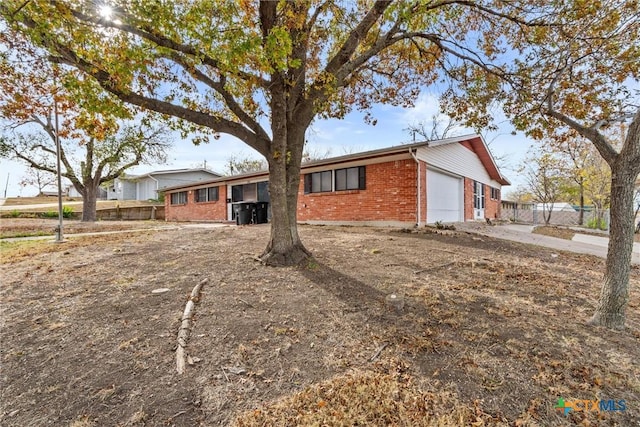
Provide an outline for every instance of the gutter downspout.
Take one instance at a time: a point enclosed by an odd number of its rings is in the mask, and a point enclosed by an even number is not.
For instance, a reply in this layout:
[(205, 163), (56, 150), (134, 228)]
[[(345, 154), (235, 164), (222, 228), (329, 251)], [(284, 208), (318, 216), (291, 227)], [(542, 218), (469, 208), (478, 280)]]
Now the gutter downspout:
[(416, 154), (417, 150), (410, 149), (409, 152), (417, 164), (417, 227), (421, 227), (421, 198), (422, 194), (421, 185), (421, 166), (420, 162), (417, 158)]
[(159, 197), (158, 191), (159, 187), (159, 181), (156, 179), (151, 175), (149, 175), (149, 179), (150, 178), (154, 181), (156, 185), (155, 184), (156, 190), (155, 188), (156, 195), (155, 199), (157, 200)]

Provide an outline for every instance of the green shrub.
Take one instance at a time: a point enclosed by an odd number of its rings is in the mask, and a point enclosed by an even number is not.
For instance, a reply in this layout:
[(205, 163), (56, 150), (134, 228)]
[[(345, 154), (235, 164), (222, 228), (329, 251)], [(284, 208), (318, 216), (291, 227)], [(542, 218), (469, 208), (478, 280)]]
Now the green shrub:
[(74, 214), (74, 212), (72, 208), (68, 206), (63, 206), (63, 218), (72, 218)]
[(587, 228), (594, 229), (606, 230), (606, 221), (602, 218), (592, 218), (587, 221)]
[(9, 217), (13, 218), (17, 218), (20, 217), (21, 213), (19, 210), (13, 210), (9, 212)]
[[(72, 208), (68, 206), (63, 206), (62, 214), (63, 218), (64, 218), (68, 219), (73, 217), (74, 213), (73, 208)], [(58, 218), (58, 211), (46, 211), (40, 215), (44, 218)]]

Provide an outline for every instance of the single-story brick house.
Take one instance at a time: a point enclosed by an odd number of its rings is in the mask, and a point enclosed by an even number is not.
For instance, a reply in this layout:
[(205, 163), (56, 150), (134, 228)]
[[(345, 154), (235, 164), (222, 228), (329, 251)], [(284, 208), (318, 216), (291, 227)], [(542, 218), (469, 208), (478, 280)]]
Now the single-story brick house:
[[(490, 218), (499, 218), (501, 205), (501, 188), (510, 183), (500, 172), (486, 144), (479, 134), (391, 147), (310, 162), (302, 165), (297, 212), (299, 222), (306, 223), (412, 226), (438, 222), (454, 222)], [(166, 220), (174, 221), (227, 221), (235, 219), (233, 204), (240, 202), (269, 202), (268, 172), (264, 171), (216, 179), (191, 185), (176, 186), (165, 189)]]

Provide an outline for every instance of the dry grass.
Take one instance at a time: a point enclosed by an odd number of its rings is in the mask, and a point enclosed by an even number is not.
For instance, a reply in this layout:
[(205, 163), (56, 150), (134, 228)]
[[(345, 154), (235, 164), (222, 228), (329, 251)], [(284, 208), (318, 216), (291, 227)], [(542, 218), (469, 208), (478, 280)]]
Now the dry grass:
[[(81, 233), (112, 231), (124, 231), (129, 230), (152, 229), (176, 224), (162, 221), (145, 220), (141, 221), (108, 221), (84, 222), (77, 220), (64, 219), (63, 224), (63, 234), (66, 236)], [(4, 239), (9, 238), (43, 236), (55, 236), (55, 229), (58, 225), (58, 219), (16, 218), (9, 219), (5, 218), (0, 221), (0, 238)]]
[[(13, 197), (5, 199), (4, 206), (32, 205), (33, 204), (57, 204), (57, 197), (51, 197), (43, 196), (41, 197)], [(63, 202), (73, 202), (82, 201), (82, 198), (63, 197)]]
[[(0, 241), (0, 259), (5, 260), (17, 261), (31, 258), (37, 255), (50, 253), (64, 256), (69, 255), (90, 245), (96, 240), (96, 236), (80, 236), (66, 239), (63, 243), (57, 243), (52, 239), (23, 240), (7, 241)], [(107, 243), (112, 242), (117, 243), (131, 238), (153, 232), (153, 230), (133, 233), (124, 232), (116, 234), (110, 234), (99, 236), (101, 242)]]
[(539, 226), (534, 228), (533, 233), (553, 237), (559, 238), (567, 240), (572, 240), (572, 239), (576, 233), (572, 230), (565, 228), (553, 226)]
[(290, 426), (367, 426), (438, 427), (481, 426), (492, 420), (491, 416), (483, 412), (476, 406), (466, 406), (461, 403), (455, 392), (444, 389), (421, 390), (408, 375), (401, 373), (407, 369), (400, 361), (391, 364), (392, 373), (369, 371), (353, 371), (324, 382), (310, 386), (300, 392), (247, 412), (239, 416), (231, 425), (235, 427)]
[[(316, 258), (300, 268), (269, 268), (253, 261), (269, 239), (269, 227), (257, 226), (122, 234), (69, 240), (68, 246), (31, 242), (2, 257), (3, 320), (12, 327), (0, 330), (3, 348), (0, 425), (64, 425), (86, 421), (99, 425), (360, 425), (509, 426), (635, 425), (640, 417), (637, 406), (640, 384), (640, 301), (635, 290), (640, 282), (640, 268), (632, 269), (626, 331), (614, 332), (585, 325), (597, 302), (605, 260), (553, 251), (455, 232), (422, 235), (355, 227), (299, 227), (303, 240)], [(182, 376), (175, 374), (174, 347), (184, 305), (194, 284), (206, 276), (210, 280), (198, 301), (188, 353), (196, 362)], [(627, 412), (559, 414), (554, 405), (558, 399), (625, 399)], [(396, 312), (385, 305), (387, 294), (403, 295), (405, 307)], [(171, 291), (154, 296), (152, 289), (167, 287)]]
[[(51, 208), (29, 208), (28, 205), (33, 205), (48, 204), (57, 206), (57, 197), (18, 197), (16, 198), (7, 198), (4, 203), (4, 206), (12, 206), (21, 207), (20, 211), (37, 212), (41, 212), (51, 210)], [(97, 200), (97, 208), (100, 209), (115, 208), (116, 206), (125, 207), (145, 206), (158, 205), (162, 205), (163, 203), (139, 200)], [(71, 207), (75, 210), (81, 211), (82, 201), (82, 197), (63, 197), (63, 205)]]

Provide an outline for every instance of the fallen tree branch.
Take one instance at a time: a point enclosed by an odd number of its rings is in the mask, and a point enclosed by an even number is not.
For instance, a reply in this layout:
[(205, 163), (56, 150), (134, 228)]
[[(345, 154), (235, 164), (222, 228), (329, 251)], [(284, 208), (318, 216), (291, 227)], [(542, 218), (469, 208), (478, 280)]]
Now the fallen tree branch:
[(388, 343), (383, 343), (377, 350), (374, 354), (369, 360), (371, 362), (375, 361), (380, 355), (385, 348), (390, 344)]
[(185, 350), (191, 330), (191, 325), (196, 302), (199, 298), (202, 286), (208, 282), (208, 278), (207, 277), (194, 287), (186, 304), (181, 321), (181, 325), (177, 337), (176, 360), (176, 369), (179, 375), (180, 374), (184, 373), (186, 362), (186, 354)]

